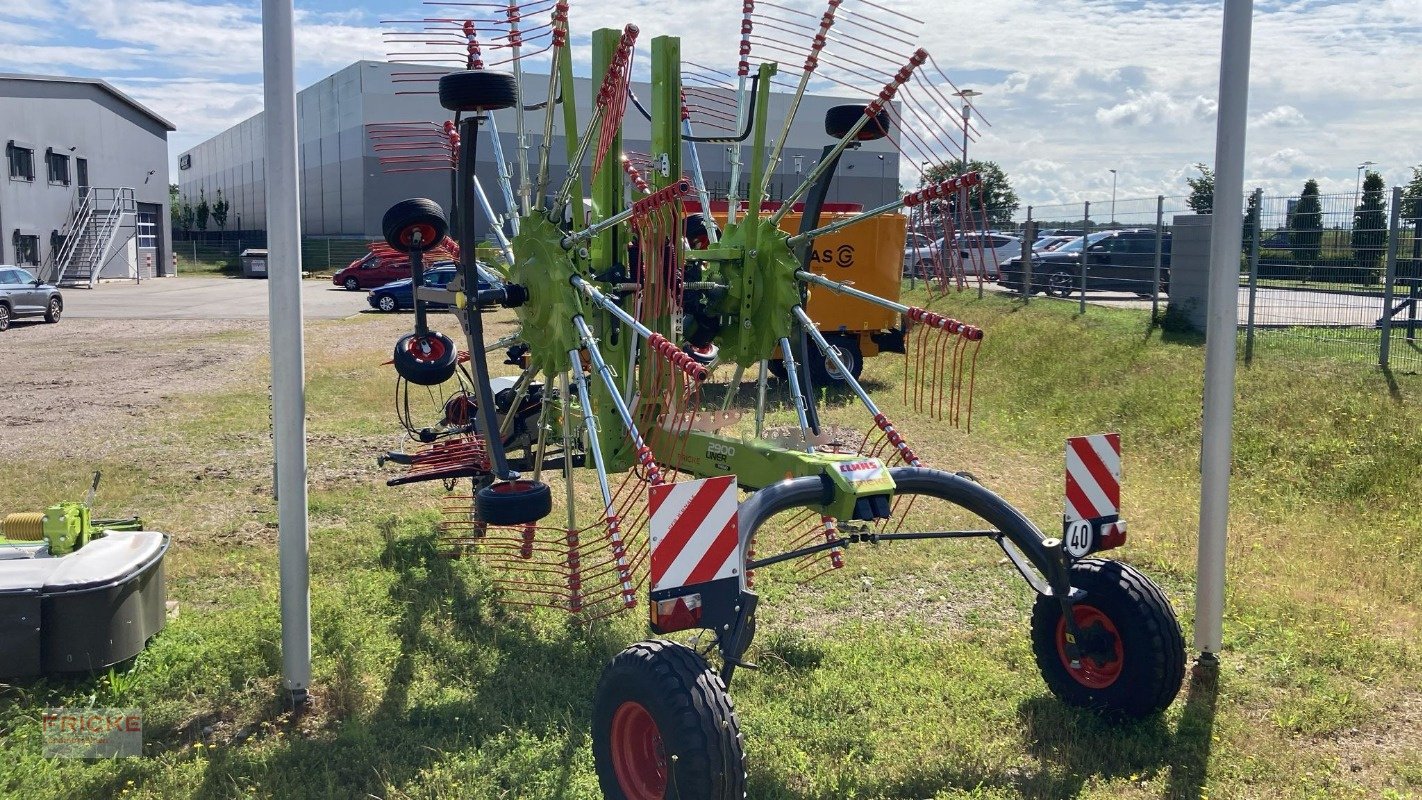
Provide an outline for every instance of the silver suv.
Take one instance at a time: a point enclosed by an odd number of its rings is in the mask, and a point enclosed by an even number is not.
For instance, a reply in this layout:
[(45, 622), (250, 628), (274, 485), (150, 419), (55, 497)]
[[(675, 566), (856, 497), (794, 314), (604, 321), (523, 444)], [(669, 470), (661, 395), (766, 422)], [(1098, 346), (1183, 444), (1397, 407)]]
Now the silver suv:
[(58, 323), (63, 310), (63, 297), (56, 287), (42, 282), (26, 269), (0, 263), (0, 332), (7, 331), (13, 319), (42, 316), (47, 323)]

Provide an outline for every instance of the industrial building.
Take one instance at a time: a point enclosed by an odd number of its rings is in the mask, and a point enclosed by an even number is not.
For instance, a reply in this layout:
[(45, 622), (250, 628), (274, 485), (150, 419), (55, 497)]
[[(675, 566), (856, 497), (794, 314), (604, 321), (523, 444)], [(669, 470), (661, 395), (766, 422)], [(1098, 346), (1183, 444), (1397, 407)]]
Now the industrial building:
[(66, 285), (86, 285), (100, 279), (145, 277), (170, 273), (165, 256), (170, 253), (168, 133), (176, 129), (171, 123), (101, 79), (0, 73), (0, 138), (5, 144), (7, 177), (0, 184), (0, 262), (25, 266), (48, 280)]
[[(430, 197), (448, 210), (451, 184), (447, 171), (392, 171), (382, 164), (368, 134), (372, 124), (417, 121), (441, 123), (452, 115), (440, 106), (432, 83), (414, 84), (400, 80), (408, 65), (360, 60), (298, 93), (298, 116), (303, 234), (310, 236), (348, 236), (379, 237), (381, 216), (392, 203), (414, 196)], [(195, 204), (202, 195), (211, 200), (220, 188), (241, 230), (265, 230), (263, 167), (264, 139), (261, 113), (180, 154), (178, 182), (183, 198)], [(845, 152), (829, 201), (876, 205), (891, 200), (898, 192), (899, 152), (892, 137)], [(854, 100), (814, 95), (805, 97), (780, 162), (774, 167), (770, 190), (773, 199), (793, 189), (813, 167), (828, 139), (822, 126), (826, 109)], [(723, 198), (729, 185), (729, 158), (724, 144), (696, 144), (712, 199)], [(630, 104), (625, 117), (624, 150), (649, 153), (649, 125)], [(497, 166), (485, 134), (481, 138), (475, 171), (489, 194), (496, 194)], [(515, 113), (510, 109), (494, 114), (506, 161), (516, 159)], [(550, 169), (551, 185), (558, 186), (566, 172), (566, 147), (561, 136), (554, 136)], [(529, 160), (536, 165), (543, 112), (529, 113)], [(586, 122), (594, 90), (586, 79), (577, 79), (578, 120)], [(777, 92), (770, 100), (771, 131), (777, 131), (792, 98)], [(524, 73), (525, 104), (537, 104), (545, 98), (527, 96), (548, 86), (547, 76)], [(631, 89), (645, 103), (651, 99), (650, 85), (634, 82)], [(748, 169), (749, 149), (743, 153)]]

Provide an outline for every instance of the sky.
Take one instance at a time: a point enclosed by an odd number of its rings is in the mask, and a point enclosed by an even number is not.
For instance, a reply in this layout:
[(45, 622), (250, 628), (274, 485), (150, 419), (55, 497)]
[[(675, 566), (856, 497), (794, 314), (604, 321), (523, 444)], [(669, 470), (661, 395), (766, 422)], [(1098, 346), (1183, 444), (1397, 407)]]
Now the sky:
[[(909, 40), (926, 48), (956, 86), (982, 91), (974, 106), (989, 123), (969, 146), (969, 157), (995, 160), (1003, 167), (1025, 206), (1108, 201), (1114, 170), (1123, 215), (1133, 199), (1184, 195), (1195, 162), (1213, 163), (1222, 3), (1188, 0), (995, 0), (845, 0), (843, 16), (885, 20), (904, 32), (868, 44), (875, 51), (907, 56)], [(1262, 187), (1267, 195), (1297, 195), (1306, 179), (1316, 178), (1324, 193), (1353, 193), (1362, 161), (1373, 161), (1389, 186), (1407, 182), (1422, 153), (1422, 0), (1258, 0), (1255, 9), (1245, 186)], [(174, 0), (6, 0), (0, 7), (0, 70), (104, 78), (177, 125), (170, 138), (171, 158), (262, 109), (260, 2)], [(403, 0), (301, 0), (296, 4), (297, 85), (303, 87), (357, 60), (385, 57), (380, 20), (467, 13)], [(684, 59), (734, 70), (741, 5), (733, 0), (571, 0), (574, 32), (637, 22), (645, 43), (654, 35), (682, 35)], [(762, 2), (763, 12), (813, 22), (822, 2), (794, 4)], [(840, 24), (829, 50), (852, 60), (864, 59), (848, 24)], [(829, 62), (811, 90), (844, 93), (831, 79), (854, 67)], [(956, 130), (957, 118), (943, 111), (939, 123)], [(916, 21), (876, 12), (875, 3)], [(779, 38), (799, 43), (808, 38), (784, 32)], [(752, 57), (776, 60), (762, 49)], [(586, 63), (586, 47), (574, 48)]]

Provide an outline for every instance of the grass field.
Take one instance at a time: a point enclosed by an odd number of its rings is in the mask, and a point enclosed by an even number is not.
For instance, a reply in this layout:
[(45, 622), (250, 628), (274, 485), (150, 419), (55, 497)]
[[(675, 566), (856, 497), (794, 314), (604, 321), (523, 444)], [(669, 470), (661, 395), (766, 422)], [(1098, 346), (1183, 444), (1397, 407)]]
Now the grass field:
[[(769, 568), (760, 577), (760, 631), (749, 657), (763, 669), (738, 672), (732, 689), (746, 739), (751, 798), (1422, 798), (1422, 405), (1422, 379), (1294, 353), (1288, 343), (1268, 341), (1239, 375), (1225, 652), (1218, 690), (1188, 685), (1165, 715), (1121, 725), (1060, 705), (1035, 670), (1027, 634), (1030, 593), (988, 544), (951, 543), (849, 550), (846, 569), (804, 587)], [(553, 612), (524, 613), (499, 606), (479, 561), (441, 559), (435, 538), (439, 491), (432, 485), (387, 489), (373, 455), (397, 444), (386, 343), (351, 345), (357, 327), (401, 323), (368, 317), (308, 326), (315, 710), (296, 719), (282, 709), (266, 365), (253, 362), (235, 387), (169, 400), (164, 413), (123, 432), (124, 450), (99, 445), (114, 432), (96, 431), (93, 458), (53, 460), (40, 452), (0, 464), (0, 509), (24, 510), (81, 492), (91, 468), (104, 470), (103, 513), (135, 512), (175, 537), (168, 565), (169, 594), (182, 612), (132, 665), (97, 676), (23, 683), (0, 690), (0, 797), (597, 798), (588, 733), (592, 689), (607, 658), (646, 633), (637, 613), (586, 627)], [(1132, 541), (1117, 553), (1163, 584), (1190, 638), (1203, 350), (1200, 340), (1147, 332), (1141, 313), (1095, 308), (1084, 318), (1065, 305), (963, 296), (936, 306), (988, 330), (978, 361), (971, 433), (915, 416), (902, 403), (900, 357), (873, 358), (865, 369), (877, 396), (929, 465), (970, 470), (1046, 527), (1060, 513), (1062, 440), (1072, 434), (1118, 429), (1125, 445), (1124, 510)], [(66, 763), (41, 758), (40, 710), (65, 705), (136, 706), (146, 714), (146, 759)], [(829, 396), (829, 419), (848, 424), (861, 416), (846, 397)]]

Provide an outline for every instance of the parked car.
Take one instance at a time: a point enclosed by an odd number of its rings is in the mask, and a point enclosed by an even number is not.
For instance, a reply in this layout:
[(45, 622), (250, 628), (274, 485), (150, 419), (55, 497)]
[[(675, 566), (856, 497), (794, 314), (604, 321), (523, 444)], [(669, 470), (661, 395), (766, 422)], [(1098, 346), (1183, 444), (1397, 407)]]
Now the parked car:
[(385, 257), (375, 252), (370, 252), (335, 273), (332, 278), (333, 283), (352, 291), (379, 287), (408, 275), (410, 269), (408, 260), (398, 257)]
[(1058, 235), (1040, 237), (1033, 243), (1032, 248), (1033, 252), (1048, 252), (1056, 249), (1078, 237)]
[(923, 233), (907, 232), (903, 255), (903, 270), (905, 275), (910, 274), (915, 266), (926, 260), (931, 261), (933, 252), (933, 239)]
[(14, 266), (0, 264), (0, 333), (9, 329), (12, 320), (29, 317), (42, 317), (47, 323), (58, 323), (63, 310), (63, 297), (57, 287), (43, 282), (26, 269)]
[[(973, 234), (965, 235), (960, 234), (955, 237), (952, 249), (948, 251), (950, 255), (956, 253), (956, 257), (961, 260), (964, 274), (971, 276), (983, 275), (990, 279), (997, 279), (1001, 265), (1011, 258), (1021, 255), (1022, 240), (1017, 237), (998, 234)], [(940, 239), (933, 244), (934, 254), (940, 254), (940, 263), (949, 263), (941, 260), (941, 256), (944, 252), (945, 239)]]
[[(1260, 240), (1260, 248), (1273, 248), (1277, 249), (1289, 247), (1289, 237), (1287, 232), (1283, 231), (1278, 231)], [(1249, 246), (1248, 236), (1245, 239), (1245, 247)]]
[[(1087, 259), (1086, 288), (1090, 290), (1126, 291), (1145, 297), (1153, 296), (1151, 282), (1154, 273), (1156, 234), (1152, 229), (1105, 231), (1092, 234), (1084, 240)], [(1032, 254), (1032, 293), (1044, 292), (1051, 296), (1066, 297), (1077, 291), (1081, 282), (1080, 273), (1084, 239), (1078, 237), (1052, 251)], [(999, 283), (1007, 288), (1020, 292), (1026, 279), (1021, 257), (1004, 262)], [(1161, 243), (1161, 291), (1168, 291), (1171, 237), (1165, 233)]]
[[(394, 312), (404, 309), (410, 309), (414, 306), (412, 282), (409, 276), (381, 286), (369, 292), (367, 300), (371, 307), (382, 312)], [(458, 264), (447, 261), (436, 263), (424, 273), (424, 286), (432, 288), (444, 288), (453, 280), (459, 269)], [(502, 286), (503, 281), (484, 265), (477, 266), (479, 277), (478, 290), (486, 290)], [(431, 309), (448, 308), (449, 304), (437, 302), (429, 302), (427, 307)]]

